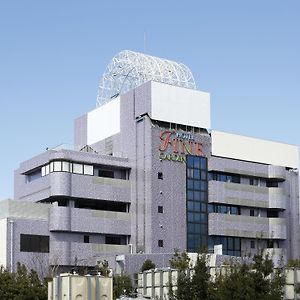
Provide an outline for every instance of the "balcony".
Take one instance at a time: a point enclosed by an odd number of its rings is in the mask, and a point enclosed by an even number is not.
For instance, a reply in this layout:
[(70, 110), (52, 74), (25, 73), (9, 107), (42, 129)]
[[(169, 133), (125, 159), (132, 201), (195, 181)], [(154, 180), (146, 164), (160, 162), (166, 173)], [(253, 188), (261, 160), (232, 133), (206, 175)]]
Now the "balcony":
[(284, 167), (269, 165), (268, 168), (268, 178), (281, 180), (285, 180), (286, 178), (286, 171)]
[(86, 243), (70, 242), (62, 241), (58, 242), (54, 241), (51, 246), (50, 263), (52, 265), (68, 266), (72, 265), (83, 266), (95, 266), (96, 258), (105, 255), (115, 256), (117, 254), (129, 254), (129, 245), (118, 245), (100, 244)]
[(286, 203), (288, 200), (282, 188), (271, 188), (234, 183), (215, 181), (209, 181), (209, 186), (208, 201), (211, 203), (220, 203), (243, 206), (250, 207), (267, 208), (271, 208), (286, 209)]
[(93, 176), (85, 175), (73, 174), (65, 172), (54, 172), (49, 175), (51, 179), (51, 196), (67, 196), (72, 197), (105, 200), (119, 201), (126, 202), (130, 202), (131, 196), (130, 181), (126, 180), (111, 178), (105, 178)]
[(231, 236), (236, 237), (254, 238), (271, 239), (286, 239), (287, 233), (286, 220), (282, 218), (267, 218), (237, 215), (220, 214), (216, 213), (209, 213), (209, 235)]
[(49, 226), (49, 231), (61, 231), (84, 232), (93, 233), (114, 234), (131, 235), (130, 215), (129, 213), (119, 212), (105, 211), (84, 209), (65, 207), (61, 207), (53, 205), (50, 209)]
[(129, 252), (129, 245), (117, 245), (101, 244), (97, 244), (89, 243), (91, 244), (83, 243), (78, 243), (72, 242), (71, 245), (70, 250), (71, 248), (70, 254), (71, 258), (76, 258), (77, 262), (76, 261), (77, 265), (95, 265), (95, 261), (97, 260), (97, 257), (100, 257), (104, 255), (113, 256), (115, 257), (115, 255), (120, 254), (128, 254)]
[(267, 178), (273, 179), (284, 180), (286, 179), (286, 171), (284, 167), (271, 165), (267, 165), (259, 164), (248, 162), (229, 159), (217, 157), (212, 157), (208, 163), (208, 167), (209, 171), (217, 171), (248, 176)]

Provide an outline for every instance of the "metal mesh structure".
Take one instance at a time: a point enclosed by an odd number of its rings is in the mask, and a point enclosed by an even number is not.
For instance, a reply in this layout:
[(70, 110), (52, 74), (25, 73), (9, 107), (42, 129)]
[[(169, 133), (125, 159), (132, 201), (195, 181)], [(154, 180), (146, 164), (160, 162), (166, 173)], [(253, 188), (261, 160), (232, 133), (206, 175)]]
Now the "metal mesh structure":
[(108, 65), (105, 72), (102, 77), (99, 86), (97, 98), (97, 106), (101, 106), (121, 94), (123, 94), (136, 87), (150, 80), (191, 89), (196, 89), (196, 85), (192, 74), (188, 67), (180, 63), (127, 50), (124, 50), (117, 54)]

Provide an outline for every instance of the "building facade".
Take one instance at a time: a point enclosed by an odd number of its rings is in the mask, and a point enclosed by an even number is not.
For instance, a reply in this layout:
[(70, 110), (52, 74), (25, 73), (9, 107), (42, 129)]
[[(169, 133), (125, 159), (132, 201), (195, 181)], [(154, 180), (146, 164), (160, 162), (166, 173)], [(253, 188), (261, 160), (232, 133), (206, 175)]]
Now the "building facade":
[(210, 94), (194, 89), (150, 80), (111, 98), (94, 110), (75, 120), (75, 145), (73, 151), (62, 147), (50, 150), (20, 164), (19, 169), (15, 171), (15, 191), (14, 200), (0, 202), (1, 209), (0, 218), (1, 240), (0, 264), (13, 268), (17, 261), (39, 264), (63, 271), (73, 266), (94, 266), (98, 260), (106, 259), (116, 271), (136, 272), (146, 258), (151, 258), (160, 267), (168, 266), (168, 260), (175, 249), (197, 252), (201, 248), (207, 248), (211, 253), (216, 245), (222, 245), (222, 254), (234, 256), (253, 254), (260, 250), (268, 251), (277, 257), (299, 258), (300, 252), (298, 150), (295, 146), (210, 130)]

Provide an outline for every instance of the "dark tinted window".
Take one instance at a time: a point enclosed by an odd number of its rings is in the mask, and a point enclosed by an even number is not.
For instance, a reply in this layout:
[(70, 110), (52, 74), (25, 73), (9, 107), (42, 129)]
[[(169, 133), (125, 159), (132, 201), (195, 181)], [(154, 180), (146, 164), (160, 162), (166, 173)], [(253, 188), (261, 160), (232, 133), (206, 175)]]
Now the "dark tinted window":
[(20, 234), (20, 251), (23, 252), (34, 252), (49, 253), (49, 236), (37, 235)]
[(110, 170), (102, 170), (100, 169), (98, 173), (98, 176), (101, 177), (114, 178), (114, 172)]
[(209, 239), (208, 248), (209, 246), (209, 252), (211, 252), (212, 253), (214, 249), (214, 245), (218, 245), (222, 244), (222, 251), (224, 255), (241, 256), (241, 239), (236, 237), (218, 236), (210, 236)]
[(267, 211), (267, 217), (270, 218), (278, 218), (279, 216), (279, 212), (277, 211), (279, 210), (269, 209)]
[(266, 184), (267, 187), (278, 187), (278, 182), (274, 181), (267, 181)]
[(121, 237), (117, 236), (106, 236), (105, 239), (105, 244), (110, 244), (121, 245), (122, 241), (121, 243)]
[(89, 243), (89, 235), (84, 235), (84, 243)]
[(203, 157), (187, 155), (187, 180), (186, 184), (187, 190), (187, 229), (188, 233), (187, 238), (187, 245), (188, 251), (197, 251), (203, 246), (207, 247), (207, 238), (208, 232), (207, 225), (208, 221), (207, 206), (208, 199), (207, 192), (208, 188), (207, 181), (207, 159)]

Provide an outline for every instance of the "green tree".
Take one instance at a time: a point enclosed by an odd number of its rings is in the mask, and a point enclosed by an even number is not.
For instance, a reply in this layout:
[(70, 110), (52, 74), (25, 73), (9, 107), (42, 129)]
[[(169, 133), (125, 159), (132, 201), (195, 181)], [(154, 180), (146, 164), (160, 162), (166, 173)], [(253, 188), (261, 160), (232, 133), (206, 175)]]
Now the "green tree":
[(101, 275), (105, 277), (108, 277), (110, 273), (110, 271), (108, 261), (104, 260), (103, 261), (99, 261), (96, 267), (98, 272), (100, 272)]
[(287, 267), (293, 267), (300, 268), (300, 260), (298, 259), (290, 259), (289, 261), (288, 259)]
[(140, 270), (142, 272), (153, 269), (155, 269), (156, 265), (149, 259), (145, 260)]
[(124, 274), (122, 275), (117, 275), (113, 277), (113, 293), (114, 299), (116, 299), (120, 297), (122, 295), (129, 296), (133, 291), (132, 283), (131, 279), (129, 275)]
[(218, 276), (214, 285), (214, 299), (217, 300), (278, 300), (282, 299), (283, 293), (283, 287), (285, 283), (285, 278), (283, 270), (279, 268), (274, 271), (272, 260), (268, 256), (264, 257), (261, 255), (254, 255), (252, 263), (242, 262), (244, 263), (231, 264), (227, 274)]
[(37, 274), (33, 269), (29, 273), (24, 265), (19, 263), (17, 265), (17, 271), (14, 273), (9, 272), (2, 267), (0, 269), (0, 300), (42, 300), (47, 299), (47, 287), (46, 283), (41, 282)]
[(254, 296), (254, 286), (250, 276), (250, 266), (245, 263), (241, 264), (231, 264), (227, 269), (225, 275), (218, 275), (214, 284), (214, 289), (212, 294), (212, 298), (216, 300), (251, 300), (255, 299)]
[(206, 260), (206, 254), (198, 254), (196, 262), (192, 272), (191, 271), (191, 260), (186, 252), (181, 252), (176, 251), (173, 257), (170, 261), (170, 266), (178, 270), (177, 285), (177, 291), (173, 293), (171, 285), (169, 291), (169, 295), (171, 299), (184, 300), (205, 300), (210, 299), (209, 291), (211, 288), (210, 275)]
[(196, 262), (194, 268), (194, 272), (191, 281), (191, 286), (193, 298), (194, 300), (203, 299), (203, 300), (210, 299), (210, 288), (211, 290), (210, 273), (209, 268), (207, 265), (206, 254), (198, 254)]
[(191, 266), (191, 261), (187, 253), (187, 252), (183, 251), (185, 252), (180, 253), (178, 249), (175, 249), (175, 252), (171, 260), (170, 259), (170, 264), (171, 268), (177, 269), (181, 271), (184, 271), (190, 268)]

